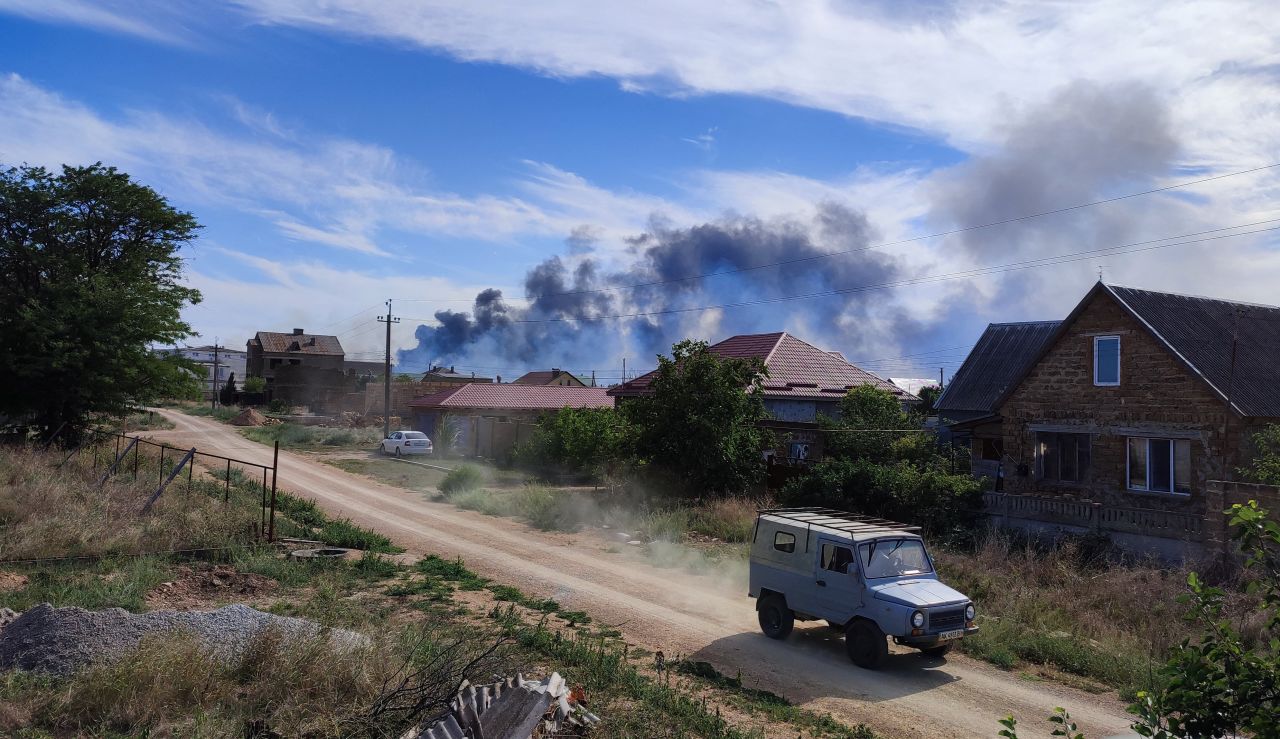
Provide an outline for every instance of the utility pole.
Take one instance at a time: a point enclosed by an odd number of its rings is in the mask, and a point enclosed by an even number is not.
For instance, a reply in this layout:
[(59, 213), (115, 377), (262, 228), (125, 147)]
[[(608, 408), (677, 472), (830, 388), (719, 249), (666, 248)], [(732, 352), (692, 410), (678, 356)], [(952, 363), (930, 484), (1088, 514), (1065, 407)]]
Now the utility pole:
[(211, 409), (216, 409), (218, 398), (219, 384), (218, 380), (219, 360), (219, 354), (218, 337), (215, 337), (215, 343), (213, 347), (213, 372), (211, 384)]
[(939, 372), (939, 388), (941, 389), (944, 385), (944, 368), (940, 367)]
[(391, 313), (391, 300), (387, 299), (386, 304), (389, 311), (385, 317), (378, 316), (377, 321), (386, 323), (386, 347), (384, 371), (384, 439), (389, 436), (390, 428), (391, 377), (391, 324), (400, 322), (399, 317), (393, 317)]
[(625, 384), (627, 380), (626, 371), (626, 359), (624, 356), (622, 359), (622, 384)]

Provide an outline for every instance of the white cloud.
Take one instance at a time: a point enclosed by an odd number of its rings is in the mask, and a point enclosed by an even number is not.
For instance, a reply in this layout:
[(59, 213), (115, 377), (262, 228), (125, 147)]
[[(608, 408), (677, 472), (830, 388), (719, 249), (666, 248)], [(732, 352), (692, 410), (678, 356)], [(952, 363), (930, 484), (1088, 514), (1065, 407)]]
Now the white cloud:
[(656, 209), (681, 214), (680, 209), (650, 196), (608, 192), (551, 165), (527, 161), (525, 174), (515, 185), (529, 197), (490, 195), (465, 196), (427, 188), (413, 166), (404, 162), (390, 149), (347, 139), (301, 134), (285, 129), (272, 115), (237, 105), (228, 106), (234, 120), (231, 129), (217, 131), (206, 122), (180, 118), (153, 111), (128, 111), (114, 118), (12, 75), (0, 77), (0, 159), (52, 166), (99, 161), (117, 165), (183, 202), (235, 208), (264, 218), (287, 238), (365, 254), (385, 255), (408, 239), (444, 235), (510, 243), (529, 236), (566, 237), (576, 227), (588, 222), (617, 240), (639, 228)]
[(175, 13), (178, 9), (175, 4), (156, 5), (143, 9), (125, 4), (109, 2), (87, 2), (83, 0), (0, 0), (0, 13), (10, 13), (41, 21), (85, 26), (109, 32), (136, 36), (165, 43), (186, 43), (174, 25)]
[[(1003, 118), (1045, 100), (1052, 90), (1072, 80), (1140, 81), (1170, 100), (1177, 116), (1186, 118), (1188, 160), (1213, 164), (1254, 161), (1269, 148), (1277, 122), (1275, 74), (1256, 71), (1280, 56), (1280, 37), (1265, 20), (1276, 13), (1271, 0), (1239, 0), (1175, 3), (1152, 0), (1096, 0), (1067, 3), (960, 1), (911, 6), (804, 0), (781, 2), (690, 3), (677, 0), (596, 3), (444, 0), (238, 0), (245, 13), (262, 23), (309, 27), (336, 34), (393, 40), (449, 52), (460, 58), (516, 65), (558, 76), (606, 75), (633, 89), (688, 93), (751, 94), (925, 130), (972, 150), (997, 140)], [(1243, 119), (1233, 114), (1243, 105), (1251, 115)]]

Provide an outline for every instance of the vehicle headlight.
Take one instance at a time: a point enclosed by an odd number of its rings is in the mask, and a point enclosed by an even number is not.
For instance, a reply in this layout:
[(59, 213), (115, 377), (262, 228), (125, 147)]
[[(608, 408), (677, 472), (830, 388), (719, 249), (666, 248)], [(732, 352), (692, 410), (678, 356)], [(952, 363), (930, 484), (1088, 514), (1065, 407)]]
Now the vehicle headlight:
[(965, 607), (965, 617), (967, 621), (973, 621), (976, 614), (975, 606), (971, 603)]
[(923, 613), (917, 610), (911, 615), (911, 623), (914, 628), (922, 628), (925, 621), (925, 617)]

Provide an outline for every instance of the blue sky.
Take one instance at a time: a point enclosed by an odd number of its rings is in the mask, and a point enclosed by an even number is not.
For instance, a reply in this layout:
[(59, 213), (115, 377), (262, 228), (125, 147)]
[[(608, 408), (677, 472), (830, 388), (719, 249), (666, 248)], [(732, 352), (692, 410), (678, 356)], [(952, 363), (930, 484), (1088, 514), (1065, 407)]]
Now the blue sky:
[[(953, 370), (986, 321), (1060, 318), (1103, 269), (1113, 282), (1268, 302), (1280, 268), (1273, 239), (1267, 234), (1143, 255), (1116, 254), (1033, 270), (921, 283), (920, 278), (1277, 217), (1275, 171), (1012, 226), (860, 251), (864, 248), (1179, 182), (1193, 172), (1219, 174), (1280, 161), (1273, 134), (1280, 114), (1276, 35), (1265, 31), (1266, 4), (1112, 2), (1008, 6), (974, 2), (742, 4), (690, 9), (683, 4), (482, 3), (249, 0), (230, 4), (0, 0), (0, 162), (116, 164), (196, 214), (206, 228), (189, 254), (192, 281), (207, 297), (186, 316), (201, 337), (240, 346), (254, 331), (299, 327), (337, 332), (353, 355), (372, 354), (380, 344), (374, 313), (386, 297), (405, 318), (394, 338), (407, 369), (432, 361), (512, 371), (537, 366), (613, 369), (625, 355), (641, 366), (673, 338), (785, 329), (894, 377)], [(683, 265), (697, 273), (849, 248), (865, 256), (821, 259), (804, 275), (751, 274), (660, 294), (611, 289)], [(553, 256), (569, 276), (586, 262), (610, 304), (524, 306), (525, 276)], [(905, 284), (867, 294), (650, 317), (647, 329), (632, 319), (562, 323), (560, 319), (713, 305), (855, 286), (873, 279)], [(558, 322), (511, 325), (488, 335), (475, 326), (448, 341), (437, 329), (437, 310), (470, 311), (477, 292), (503, 288), (511, 318)], [(1140, 19), (1147, 31), (1138, 37), (1118, 31)]]

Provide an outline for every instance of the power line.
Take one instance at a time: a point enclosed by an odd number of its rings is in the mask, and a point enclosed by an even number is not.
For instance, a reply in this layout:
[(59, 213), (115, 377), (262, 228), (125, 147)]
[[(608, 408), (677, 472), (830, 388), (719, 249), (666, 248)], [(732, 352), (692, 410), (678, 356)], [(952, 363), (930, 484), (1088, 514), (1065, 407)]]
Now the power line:
[[(504, 300), (535, 300), (543, 298), (620, 291), (736, 274), (763, 269), (836, 257), (871, 250), (990, 228), (1112, 203), (1125, 200), (1174, 190), (1223, 179), (1245, 175), (1280, 167), (1280, 162), (1243, 170), (1182, 182), (1158, 188), (1042, 211), (1021, 216), (886, 242), (862, 246), (856, 248), (720, 271), (616, 286), (514, 297), (504, 297)], [(397, 298), (400, 302), (474, 302), (470, 299), (448, 299), (432, 300)]]
[[(510, 323), (563, 323), (579, 321), (595, 321), (700, 312), (715, 309), (748, 307), (847, 294), (919, 284), (927, 284), (1061, 264), (1092, 258), (1101, 254), (1114, 255), (1142, 252), (1280, 230), (1280, 226), (1162, 244), (1161, 242), (1276, 222), (1280, 219), (1268, 219), (1250, 223), (1094, 249), (1055, 255), (950, 273), (794, 295), (718, 304), (595, 316), (584, 316), (537, 319), (512, 319)], [(427, 322), (435, 319), (406, 316), (406, 320)]]
[[(1170, 185), (1069, 206), (1061, 207), (1010, 218), (892, 241), (877, 243), (840, 251), (802, 257), (719, 271), (624, 285), (525, 296), (526, 301), (550, 297), (589, 294), (627, 290), (748, 272), (757, 270), (837, 257), (855, 253), (990, 228), (1083, 209), (1130, 199), (1174, 190), (1223, 179), (1245, 175), (1280, 167), (1280, 162), (1262, 166), (1178, 183)], [(407, 302), (438, 302), (418, 299), (398, 299)]]

